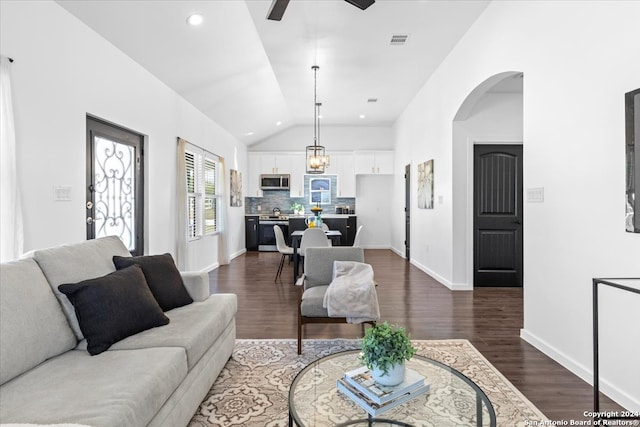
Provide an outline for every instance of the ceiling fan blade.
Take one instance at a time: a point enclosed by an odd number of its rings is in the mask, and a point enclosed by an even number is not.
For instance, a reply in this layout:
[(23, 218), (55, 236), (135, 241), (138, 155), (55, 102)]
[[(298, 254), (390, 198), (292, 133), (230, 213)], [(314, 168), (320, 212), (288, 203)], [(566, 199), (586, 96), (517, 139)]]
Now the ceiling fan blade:
[(363, 10), (367, 9), (370, 6), (376, 1), (374, 0), (344, 0), (351, 4)]
[(281, 20), (290, 0), (273, 0), (271, 6), (267, 15), (267, 19), (272, 20), (279, 21)]

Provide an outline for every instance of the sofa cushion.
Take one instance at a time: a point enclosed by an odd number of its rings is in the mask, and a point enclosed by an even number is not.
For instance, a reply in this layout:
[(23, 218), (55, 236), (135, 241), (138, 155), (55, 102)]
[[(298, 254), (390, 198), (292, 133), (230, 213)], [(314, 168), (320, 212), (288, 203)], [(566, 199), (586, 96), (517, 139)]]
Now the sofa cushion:
[(48, 359), (76, 347), (77, 341), (59, 304), (42, 272), (34, 260), (26, 259), (3, 263), (0, 270), (0, 385)]
[(117, 269), (121, 269), (135, 264), (141, 267), (148, 285), (163, 311), (166, 311), (192, 303), (193, 299), (189, 296), (179, 271), (176, 266), (172, 257), (169, 253), (161, 255), (128, 257), (114, 256), (112, 261)]
[(91, 240), (34, 251), (33, 255), (43, 272), (63, 308), (64, 312), (76, 335), (79, 340), (83, 338), (75, 313), (74, 308), (66, 296), (59, 292), (58, 288), (59, 284), (72, 283), (103, 276), (115, 271), (112, 259), (113, 255), (129, 256), (129, 252), (118, 236), (109, 236)]
[[(202, 302), (198, 302), (169, 311), (165, 313), (171, 320), (169, 324), (160, 328), (150, 329), (119, 341), (112, 346), (110, 350), (130, 349), (160, 347), (179, 347), (186, 350), (189, 370), (195, 365), (233, 319), (237, 311), (237, 299), (235, 294), (215, 294)], [(81, 341), (77, 348), (82, 349), (86, 348), (86, 341)]]
[(66, 295), (74, 306), (81, 330), (87, 341), (88, 352), (92, 355), (96, 355), (106, 350), (114, 343), (122, 339), (148, 329), (168, 324), (169, 320), (165, 315), (150, 291), (140, 265), (134, 265), (114, 272), (102, 277), (83, 281), (76, 284), (63, 284), (59, 286), (59, 290)]
[(69, 423), (86, 424), (95, 427), (121, 426), (125, 427), (146, 426), (187, 375), (186, 354), (182, 348), (157, 348), (125, 351), (108, 351), (93, 357), (84, 351), (70, 351), (47, 361), (39, 366), (3, 385), (0, 394), (0, 418), (3, 423), (19, 422), (47, 424), (58, 423)]

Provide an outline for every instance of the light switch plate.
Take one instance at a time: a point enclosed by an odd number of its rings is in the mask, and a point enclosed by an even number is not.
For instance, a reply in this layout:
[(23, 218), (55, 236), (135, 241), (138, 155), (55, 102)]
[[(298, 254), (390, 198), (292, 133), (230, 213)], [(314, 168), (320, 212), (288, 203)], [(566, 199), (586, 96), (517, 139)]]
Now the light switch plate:
[(60, 186), (54, 185), (53, 190), (53, 200), (56, 201), (71, 201), (71, 186)]
[(540, 187), (536, 188), (528, 188), (527, 191), (527, 202), (532, 203), (543, 203), (544, 201), (544, 187)]

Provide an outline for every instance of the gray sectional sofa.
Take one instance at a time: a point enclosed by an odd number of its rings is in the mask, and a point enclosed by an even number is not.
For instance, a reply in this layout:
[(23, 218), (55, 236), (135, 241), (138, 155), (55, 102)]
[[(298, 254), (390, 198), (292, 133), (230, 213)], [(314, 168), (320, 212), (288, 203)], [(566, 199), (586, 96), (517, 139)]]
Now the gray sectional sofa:
[(167, 325), (149, 329), (123, 339), (98, 355), (92, 356), (86, 351), (87, 343), (78, 333), (76, 316), (66, 297), (58, 291), (58, 285), (77, 282), (106, 275), (115, 271), (112, 256), (129, 256), (127, 249), (118, 237), (107, 237), (33, 252), (27, 258), (2, 264), (0, 270), (0, 424), (76, 424), (97, 427), (186, 426), (232, 353), (235, 341), (236, 296), (232, 294), (209, 294), (208, 275), (198, 273), (181, 273), (187, 292), (195, 302), (163, 313), (171, 320)]

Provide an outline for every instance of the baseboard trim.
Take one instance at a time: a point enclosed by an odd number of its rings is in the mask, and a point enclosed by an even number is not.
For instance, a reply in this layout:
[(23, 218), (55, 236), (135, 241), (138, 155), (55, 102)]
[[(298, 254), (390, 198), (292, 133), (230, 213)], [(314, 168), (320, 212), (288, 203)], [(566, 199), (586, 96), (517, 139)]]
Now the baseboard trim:
[(242, 249), (230, 255), (230, 260), (232, 260), (243, 254), (247, 252), (246, 248), (242, 248)]
[[(520, 332), (520, 337), (524, 340), (549, 357), (589, 384), (593, 386), (593, 371), (548, 343), (530, 332), (523, 328)], [(640, 401), (601, 377), (600, 380), (600, 391), (619, 404), (623, 407), (632, 410), (640, 410)]]
[(410, 263), (418, 268), (433, 278), (444, 286), (451, 290), (467, 290), (458, 288), (452, 283), (434, 271), (414, 260), (411, 258)]
[(399, 256), (404, 259), (406, 259), (405, 252), (399, 250), (394, 247), (390, 247), (390, 250), (395, 253)]

